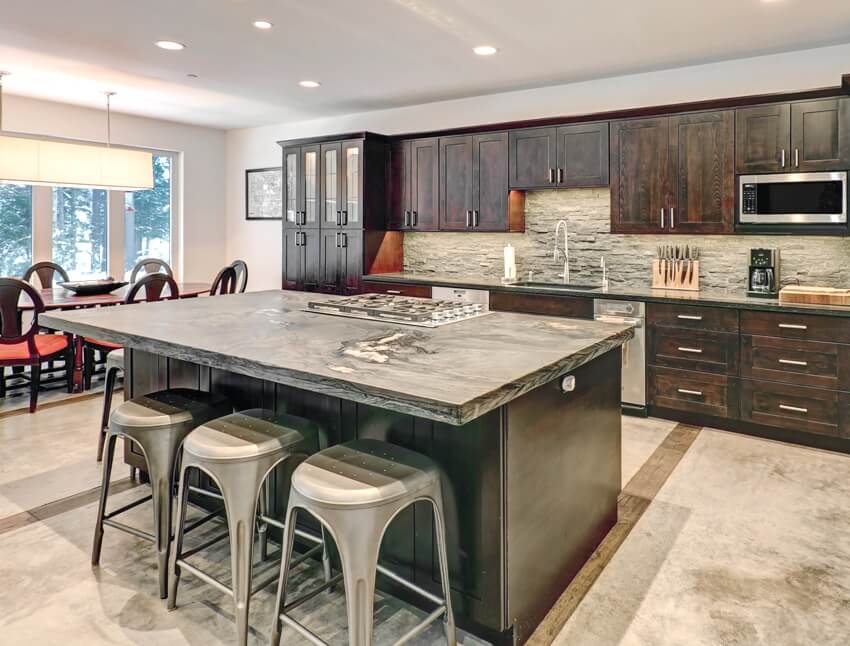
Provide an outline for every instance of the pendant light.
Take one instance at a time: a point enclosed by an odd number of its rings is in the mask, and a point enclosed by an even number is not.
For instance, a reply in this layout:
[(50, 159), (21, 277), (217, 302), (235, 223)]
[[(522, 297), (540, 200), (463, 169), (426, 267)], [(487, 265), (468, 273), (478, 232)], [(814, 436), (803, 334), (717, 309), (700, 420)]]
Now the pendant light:
[(68, 140), (40, 138), (29, 135), (4, 131), (2, 123), (2, 94), (4, 73), (0, 71), (0, 182), (40, 185), (65, 186), (133, 191), (153, 188), (152, 153), (133, 149), (111, 147), (111, 92), (106, 93), (107, 121), (107, 145), (82, 143)]

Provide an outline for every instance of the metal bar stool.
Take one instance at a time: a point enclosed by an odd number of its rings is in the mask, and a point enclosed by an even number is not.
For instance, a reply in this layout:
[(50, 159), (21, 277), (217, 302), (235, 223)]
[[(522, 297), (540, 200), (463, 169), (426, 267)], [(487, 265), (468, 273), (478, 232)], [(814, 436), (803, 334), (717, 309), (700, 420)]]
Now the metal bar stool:
[[(374, 440), (363, 439), (331, 447), (312, 456), (296, 468), (291, 479), (291, 489), (285, 523), (283, 554), (271, 642), (272, 646), (279, 646), (282, 624), (290, 626), (315, 645), (326, 646), (325, 642), (287, 614), (302, 601), (286, 602), (286, 591), (297, 510), (305, 510), (315, 517), (333, 538), (340, 552), (347, 604), (349, 643), (353, 646), (369, 646), (372, 642), (373, 612), (376, 571), (438, 605), (437, 609), (416, 626), (398, 639), (396, 644), (402, 644), (420, 634), (435, 620), (443, 618), (446, 637), (450, 646), (456, 646), (456, 634), (451, 604), (442, 496), (439, 469), (429, 458), (398, 446)], [(386, 527), (403, 510), (418, 501), (429, 501), (433, 507), (443, 598), (436, 596), (378, 564), (379, 550)]]
[[(175, 466), (179, 448), (186, 436), (198, 425), (231, 412), (233, 408), (225, 397), (190, 389), (172, 389), (134, 398), (124, 402), (111, 413), (106, 445), (102, 485), (92, 551), (92, 566), (99, 565), (105, 525), (153, 542), (157, 548), (160, 598), (166, 598), (169, 548), (172, 528), (172, 500)], [(144, 454), (151, 485), (151, 495), (124, 506), (107, 514), (106, 507), (116, 442), (119, 436), (135, 442)], [(120, 523), (113, 518), (149, 500), (153, 502), (154, 534)]]
[[(266, 524), (284, 529), (284, 524), (268, 516), (267, 479), (274, 468), (285, 461), (288, 466), (287, 481), (294, 465), (327, 444), (323, 429), (307, 419), (260, 409), (251, 409), (207, 422), (188, 435), (183, 447), (176, 534), (172, 549), (171, 574), (167, 608), (175, 609), (177, 589), (181, 572), (188, 572), (225, 594), (232, 596), (235, 606), (237, 636), (239, 645), (247, 645), (249, 604), (251, 595), (278, 579), (276, 570), (263, 580), (253, 581), (254, 526), (259, 521), (260, 551), (265, 552)], [(210, 477), (221, 491), (228, 523), (226, 532), (184, 552), (183, 547), (185, 519), (189, 490), (187, 475), (190, 469), (197, 469)], [(231, 587), (186, 561), (188, 557), (229, 536), (230, 541), (232, 578)], [(316, 544), (298, 559), (298, 563), (323, 549), (323, 539), (300, 530), (298, 535)], [(330, 564), (327, 554), (322, 553), (326, 581), (330, 576)]]
[(98, 440), (97, 457), (99, 463), (102, 459), (104, 446), (109, 424), (112, 401), (115, 386), (119, 372), (123, 372), (124, 368), (124, 352), (123, 347), (112, 351), (106, 356), (106, 376), (104, 390), (104, 403), (102, 415), (101, 426)]

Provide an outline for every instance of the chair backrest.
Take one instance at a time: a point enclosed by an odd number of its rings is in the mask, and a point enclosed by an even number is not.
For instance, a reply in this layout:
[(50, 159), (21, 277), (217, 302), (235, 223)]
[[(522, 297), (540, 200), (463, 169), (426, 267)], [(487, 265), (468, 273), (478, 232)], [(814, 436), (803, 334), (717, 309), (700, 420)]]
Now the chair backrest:
[(210, 289), (210, 295), (217, 295), (232, 294), (236, 292), (237, 282), (237, 273), (233, 266), (226, 266), (219, 271), (214, 280)]
[(238, 285), (236, 290), (240, 293), (244, 293), (246, 290), (248, 278), (248, 268), (245, 261), (238, 259), (234, 261), (230, 265), (236, 272)]
[[(125, 296), (124, 303), (129, 304), (141, 301), (157, 301), (165, 299), (169, 300), (179, 298), (179, 289), (176, 283), (172, 277), (163, 273), (153, 273), (144, 276), (137, 282), (133, 283)], [(168, 286), (169, 296), (163, 297), (163, 291)], [(139, 293), (144, 291), (144, 298), (138, 298)]]
[[(35, 355), (34, 338), (38, 331), (37, 319), (39, 314), (45, 310), (43, 301), (38, 291), (31, 285), (23, 280), (15, 278), (0, 278), (0, 344), (16, 344), (26, 341), (29, 346), (30, 354)], [(21, 320), (19, 307), (22, 293), (26, 294), (33, 304), (31, 324), (25, 332), (21, 328)]]
[(134, 284), (140, 273), (144, 275), (158, 273), (162, 273), (173, 278), (173, 272), (168, 263), (160, 259), (154, 258), (146, 258), (138, 261), (131, 272), (130, 282)]
[(48, 289), (52, 288), (55, 274), (59, 275), (62, 281), (69, 282), (69, 277), (64, 268), (54, 262), (44, 261), (33, 264), (25, 271), (22, 277), (24, 281), (30, 283), (33, 275), (37, 276), (43, 289)]

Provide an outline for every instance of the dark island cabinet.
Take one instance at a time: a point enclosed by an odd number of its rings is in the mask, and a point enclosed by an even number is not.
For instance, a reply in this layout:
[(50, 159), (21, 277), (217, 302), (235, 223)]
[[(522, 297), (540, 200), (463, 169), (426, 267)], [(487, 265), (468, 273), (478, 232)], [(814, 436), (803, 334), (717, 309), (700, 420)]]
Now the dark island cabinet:
[(390, 203), (387, 225), (387, 230), (403, 230), (434, 231), (438, 229), (439, 215), (439, 192), (438, 188), (439, 166), (439, 147), (437, 138), (396, 141), (391, 148), (391, 158)]
[(734, 115), (731, 110), (677, 115), (669, 117), (614, 122), (611, 126), (611, 227), (612, 233), (672, 233), (695, 234), (728, 233), (734, 229)]
[(609, 181), (609, 126), (607, 122), (556, 127), (515, 130), (510, 132), (510, 172), (509, 187), (514, 189), (565, 188), (607, 186)]
[(440, 230), (461, 231), (468, 230), (491, 231), (511, 231), (508, 192), (508, 137), (507, 132), (440, 138)]
[(846, 170), (850, 165), (850, 98), (833, 98), (820, 100), (777, 104), (738, 109), (736, 113), (736, 169), (738, 173), (818, 171)]

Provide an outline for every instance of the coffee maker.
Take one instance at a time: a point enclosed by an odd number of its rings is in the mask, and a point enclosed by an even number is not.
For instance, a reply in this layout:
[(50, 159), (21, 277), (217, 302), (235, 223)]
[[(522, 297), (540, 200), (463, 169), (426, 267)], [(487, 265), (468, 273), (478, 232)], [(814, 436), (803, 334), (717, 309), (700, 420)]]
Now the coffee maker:
[(748, 296), (757, 297), (774, 298), (778, 296), (780, 282), (779, 249), (751, 249), (748, 273)]

